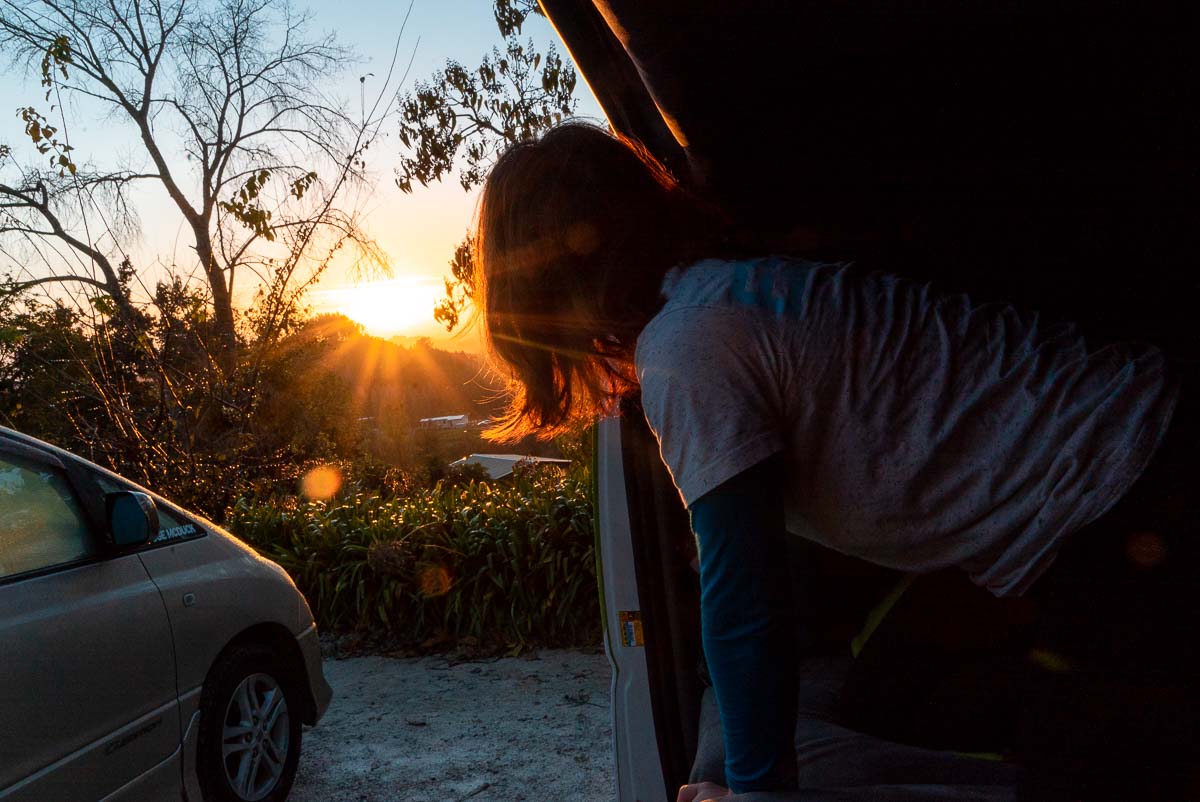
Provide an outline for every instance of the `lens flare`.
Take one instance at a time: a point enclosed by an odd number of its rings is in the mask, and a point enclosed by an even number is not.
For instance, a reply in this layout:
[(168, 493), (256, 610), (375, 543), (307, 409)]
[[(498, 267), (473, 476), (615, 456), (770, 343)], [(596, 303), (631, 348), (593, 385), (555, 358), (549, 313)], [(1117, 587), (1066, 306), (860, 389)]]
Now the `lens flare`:
[(1152, 569), (1162, 563), (1166, 556), (1167, 548), (1165, 540), (1157, 533), (1150, 531), (1138, 531), (1131, 534), (1126, 543), (1126, 555), (1131, 562), (1143, 569)]
[(419, 569), (418, 578), (419, 593), (427, 598), (441, 596), (449, 592), (452, 584), (450, 574), (444, 566), (438, 565), (427, 565)]
[(336, 467), (326, 465), (314, 468), (306, 473), (301, 480), (300, 485), (301, 496), (309, 500), (326, 500), (330, 498), (340, 489), (342, 482), (342, 476)]

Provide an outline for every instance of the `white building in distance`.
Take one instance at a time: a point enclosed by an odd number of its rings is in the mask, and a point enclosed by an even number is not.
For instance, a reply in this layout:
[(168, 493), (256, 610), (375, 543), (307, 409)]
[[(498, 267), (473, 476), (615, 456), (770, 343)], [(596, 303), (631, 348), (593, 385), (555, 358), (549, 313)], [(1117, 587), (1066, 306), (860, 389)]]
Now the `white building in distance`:
[(470, 424), (470, 420), (467, 414), (421, 418), (419, 422), (419, 427), (423, 429), (466, 429)]
[(473, 464), (482, 466), (492, 480), (499, 480), (512, 474), (517, 465), (532, 465), (555, 464), (565, 467), (571, 460), (540, 457), (514, 454), (472, 454), (466, 457), (451, 463), (450, 467), (458, 467), (468, 464)]

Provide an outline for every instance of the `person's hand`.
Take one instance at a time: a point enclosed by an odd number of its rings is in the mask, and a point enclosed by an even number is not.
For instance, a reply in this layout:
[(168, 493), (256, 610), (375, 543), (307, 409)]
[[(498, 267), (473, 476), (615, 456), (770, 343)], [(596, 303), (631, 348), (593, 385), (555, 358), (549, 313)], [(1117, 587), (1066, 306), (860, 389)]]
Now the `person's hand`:
[(728, 789), (712, 782), (701, 782), (701, 783), (685, 785), (680, 788), (677, 795), (676, 802), (705, 802), (727, 796), (731, 793)]

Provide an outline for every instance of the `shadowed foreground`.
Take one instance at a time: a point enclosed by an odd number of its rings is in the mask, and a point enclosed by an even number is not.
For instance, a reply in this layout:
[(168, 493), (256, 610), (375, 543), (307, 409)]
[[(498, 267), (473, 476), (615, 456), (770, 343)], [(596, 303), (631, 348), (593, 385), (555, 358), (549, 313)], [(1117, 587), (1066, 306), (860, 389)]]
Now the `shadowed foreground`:
[(336, 694), (330, 708), (318, 727), (306, 731), (300, 767), (290, 802), (461, 802), (583, 799), (601, 801), (615, 799), (609, 702), (610, 668), (604, 655), (555, 650), (539, 652), (534, 658), (508, 658), (492, 662), (451, 664), (444, 658), (399, 659), (372, 657), (325, 661), (325, 673)]

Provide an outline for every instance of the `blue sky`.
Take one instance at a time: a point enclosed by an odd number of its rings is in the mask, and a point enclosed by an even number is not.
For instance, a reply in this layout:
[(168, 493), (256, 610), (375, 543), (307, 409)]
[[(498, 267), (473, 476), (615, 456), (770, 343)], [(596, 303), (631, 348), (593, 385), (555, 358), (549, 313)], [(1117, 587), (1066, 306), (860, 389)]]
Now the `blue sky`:
[[(366, 203), (366, 225), (394, 261), (395, 281), (379, 289), (411, 300), (438, 294), (447, 261), (470, 224), (476, 196), (463, 191), (454, 176), (434, 187), (418, 188), (410, 195), (401, 194), (392, 181), (393, 167), (400, 144), (391, 133), (369, 153), (376, 187)], [(450, 58), (470, 66), (501, 41), (492, 17), (490, 0), (415, 0), (400, 46), (400, 65), (413, 58), (406, 89), (416, 80), (427, 78)], [(361, 59), (334, 89), (357, 105), (360, 75), (375, 73), (366, 85), (369, 94), (373, 82), (383, 81), (408, 3), (373, 0), (349, 0), (309, 5), (314, 30), (331, 31)], [(77, 108), (71, 134), (84, 159), (123, 158), (136, 151), (129, 146), (132, 130)], [(143, 223), (142, 238), (130, 248), (148, 261), (156, 254), (168, 253), (186, 239), (176, 218), (156, 210), (167, 206), (149, 192), (139, 201)], [(36, 80), (22, 81), (10, 73), (0, 83), (0, 142), (20, 143), (22, 123), (2, 109), (44, 104)], [(354, 278), (341, 266), (333, 267), (309, 299), (320, 310), (338, 308), (353, 292)], [(541, 49), (552, 40), (561, 53), (563, 49), (546, 20), (530, 17), (523, 32)], [(582, 79), (578, 82), (579, 115), (600, 119), (600, 112)], [(405, 326), (404, 334), (436, 334), (440, 331), (431, 319), (424, 326)], [(243, 285), (237, 295), (247, 300), (253, 288)], [(366, 324), (384, 335), (378, 323)]]

